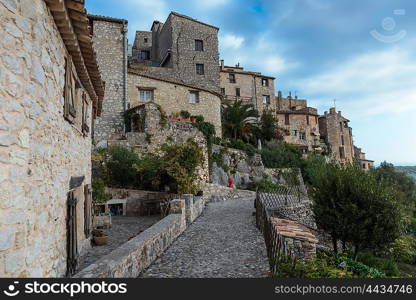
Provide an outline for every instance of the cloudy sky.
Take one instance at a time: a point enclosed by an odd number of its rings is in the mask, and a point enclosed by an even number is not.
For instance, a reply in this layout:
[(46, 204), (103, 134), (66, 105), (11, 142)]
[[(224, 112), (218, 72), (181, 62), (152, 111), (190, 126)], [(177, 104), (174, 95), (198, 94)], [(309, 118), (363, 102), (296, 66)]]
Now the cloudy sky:
[(369, 158), (379, 162), (386, 160), (397, 165), (416, 165), (416, 4), (414, 0), (278, 0), (274, 1), (246, 0), (201, 0), (195, 1), (172, 0), (86, 0), (89, 13), (127, 19), (129, 23), (129, 39), (132, 44), (135, 30), (149, 30), (154, 19), (164, 21), (172, 10), (220, 27), (220, 55), (228, 66), (239, 63), (248, 70), (257, 71), (276, 77), (276, 89), (287, 95), (289, 91), (307, 99), (309, 106), (317, 107), (321, 114), (336, 102), (336, 106), (352, 123), (355, 145), (363, 148)]

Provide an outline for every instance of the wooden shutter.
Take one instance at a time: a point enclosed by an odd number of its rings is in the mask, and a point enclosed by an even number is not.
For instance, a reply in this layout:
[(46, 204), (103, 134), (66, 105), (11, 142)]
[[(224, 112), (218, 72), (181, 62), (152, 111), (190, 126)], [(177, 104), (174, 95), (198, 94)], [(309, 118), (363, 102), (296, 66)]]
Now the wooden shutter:
[(78, 261), (77, 233), (77, 199), (75, 196), (73, 191), (68, 193), (67, 200), (67, 277), (72, 276), (75, 272), (77, 267)]
[(73, 68), (72, 58), (69, 54), (66, 58), (66, 70), (65, 77), (64, 100), (64, 116), (68, 121), (72, 123), (76, 117), (75, 101), (76, 93), (75, 81), (74, 74), (75, 70)]
[(85, 185), (84, 188), (84, 231), (85, 235), (87, 238), (91, 235), (92, 225), (92, 192), (91, 185)]
[(82, 95), (82, 131), (85, 136), (89, 133), (88, 116), (88, 103), (86, 95), (86, 94), (83, 90)]

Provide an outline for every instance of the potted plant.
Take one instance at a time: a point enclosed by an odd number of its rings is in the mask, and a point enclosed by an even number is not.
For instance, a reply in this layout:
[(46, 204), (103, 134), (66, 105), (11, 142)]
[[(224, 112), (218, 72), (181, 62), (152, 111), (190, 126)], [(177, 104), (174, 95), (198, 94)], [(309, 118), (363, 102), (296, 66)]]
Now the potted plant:
[(106, 245), (108, 241), (108, 236), (109, 235), (105, 234), (103, 230), (95, 229), (92, 232), (93, 239), (94, 243), (98, 246)]

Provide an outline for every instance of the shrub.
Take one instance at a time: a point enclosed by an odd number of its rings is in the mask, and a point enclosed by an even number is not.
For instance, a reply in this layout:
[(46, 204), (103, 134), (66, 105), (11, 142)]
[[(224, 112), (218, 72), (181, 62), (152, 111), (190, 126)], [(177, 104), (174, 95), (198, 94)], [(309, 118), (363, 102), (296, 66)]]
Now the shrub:
[(137, 172), (134, 168), (133, 165), (138, 161), (138, 157), (136, 153), (128, 149), (121, 147), (116, 146), (109, 149), (109, 158), (107, 164), (109, 172), (109, 184), (113, 186), (124, 188), (130, 188), (138, 186), (137, 176)]
[(102, 203), (108, 201), (110, 198), (111, 200), (111, 194), (107, 194), (105, 191), (105, 185), (104, 181), (100, 178), (93, 178), (92, 181), (92, 190), (93, 188), (92, 198), (94, 203)]
[(188, 111), (184, 110), (181, 110), (180, 113), (181, 117), (183, 117), (184, 119), (188, 119), (192, 116), (191, 115)]
[(255, 153), (259, 153), (258, 149), (252, 145), (250, 144), (245, 143), (245, 142), (239, 139), (231, 139), (226, 145), (227, 147), (241, 150), (246, 152), (249, 156), (253, 156)]
[(404, 235), (395, 240), (394, 242), (388, 250), (386, 254), (393, 257), (395, 261), (401, 262), (409, 264), (415, 264), (416, 262), (416, 239), (413, 237), (409, 235)]
[(263, 162), (266, 168), (300, 168), (302, 160), (302, 155), (299, 149), (290, 145), (289, 145), (284, 142), (278, 142), (274, 141), (266, 144), (265, 148), (261, 152)]
[(266, 177), (265, 179), (265, 177), (261, 180), (257, 182), (251, 182), (247, 187), (248, 190), (256, 191), (258, 189), (265, 192), (270, 192), (274, 191), (278, 189), (282, 191), (283, 194), (286, 189), (287, 191), (287, 187), (286, 186), (274, 183)]

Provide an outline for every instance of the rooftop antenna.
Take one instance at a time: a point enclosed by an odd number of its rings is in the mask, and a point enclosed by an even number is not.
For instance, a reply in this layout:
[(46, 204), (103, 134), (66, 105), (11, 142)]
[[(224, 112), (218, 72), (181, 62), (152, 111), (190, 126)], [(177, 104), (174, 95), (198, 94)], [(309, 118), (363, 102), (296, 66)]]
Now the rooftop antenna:
[(336, 101), (338, 100), (334, 99), (333, 101), (334, 103), (334, 107), (336, 111)]

